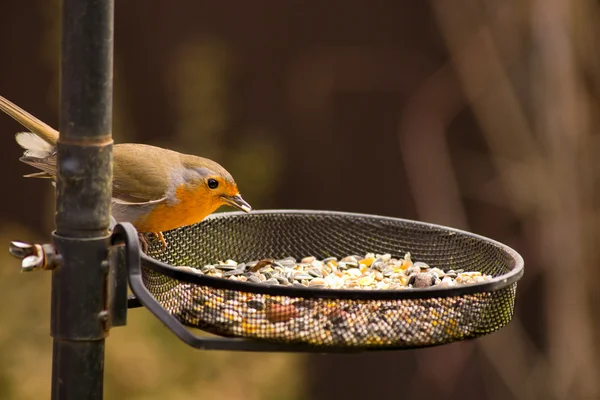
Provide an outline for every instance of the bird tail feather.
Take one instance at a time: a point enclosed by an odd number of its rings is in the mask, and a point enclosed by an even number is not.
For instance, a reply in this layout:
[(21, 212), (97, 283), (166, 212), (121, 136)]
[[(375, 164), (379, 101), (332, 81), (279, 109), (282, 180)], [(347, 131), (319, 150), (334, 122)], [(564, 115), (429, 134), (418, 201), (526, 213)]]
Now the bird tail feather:
[(55, 147), (50, 144), (43, 139), (39, 136), (34, 133), (28, 132), (21, 132), (16, 134), (15, 138), (18, 144), (25, 150), (24, 155), (25, 157), (40, 158), (44, 158), (50, 155), (55, 152)]

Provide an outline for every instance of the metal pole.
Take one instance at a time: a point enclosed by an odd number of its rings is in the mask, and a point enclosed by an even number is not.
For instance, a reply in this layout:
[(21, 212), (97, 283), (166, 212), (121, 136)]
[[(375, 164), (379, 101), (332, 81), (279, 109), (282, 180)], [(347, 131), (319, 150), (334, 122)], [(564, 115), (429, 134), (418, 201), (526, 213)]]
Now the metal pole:
[(57, 189), (54, 242), (62, 258), (62, 264), (52, 273), (52, 311), (51, 332), (53, 340), (52, 400), (101, 400), (103, 395), (104, 353), (104, 339), (107, 333), (107, 255), (112, 173), (112, 137), (111, 133), (113, 40), (113, 20), (114, 0), (62, 0), (61, 106), (60, 113), (60, 137), (58, 145)]

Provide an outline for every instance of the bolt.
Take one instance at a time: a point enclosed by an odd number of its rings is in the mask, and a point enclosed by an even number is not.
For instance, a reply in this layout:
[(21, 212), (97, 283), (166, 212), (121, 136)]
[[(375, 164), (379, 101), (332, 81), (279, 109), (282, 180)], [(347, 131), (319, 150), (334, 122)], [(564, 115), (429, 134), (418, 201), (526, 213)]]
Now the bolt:
[(103, 273), (107, 274), (109, 271), (110, 265), (108, 261), (109, 260), (103, 260), (100, 266), (103, 272)]
[(98, 318), (101, 322), (105, 322), (108, 321), (109, 315), (108, 311), (104, 310), (99, 313), (98, 314)]

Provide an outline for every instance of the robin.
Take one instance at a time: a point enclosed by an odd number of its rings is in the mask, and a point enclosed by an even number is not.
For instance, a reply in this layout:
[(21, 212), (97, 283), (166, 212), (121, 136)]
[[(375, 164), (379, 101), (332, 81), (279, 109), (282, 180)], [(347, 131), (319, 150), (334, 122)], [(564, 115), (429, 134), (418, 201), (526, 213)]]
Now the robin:
[[(125, 144), (113, 145), (112, 215), (117, 222), (131, 222), (140, 233), (152, 233), (161, 241), (163, 248), (167, 246), (162, 232), (197, 223), (223, 205), (229, 205), (247, 212), (251, 212), (251, 206), (241, 197), (236, 183), (230, 173), (219, 164), (209, 159), (144, 144)], [(24, 176), (26, 177), (56, 179), (57, 157), (56, 146), (60, 133), (0, 95), (0, 109), (31, 131), (16, 134), (16, 141), (25, 151), (20, 160), (42, 171)]]

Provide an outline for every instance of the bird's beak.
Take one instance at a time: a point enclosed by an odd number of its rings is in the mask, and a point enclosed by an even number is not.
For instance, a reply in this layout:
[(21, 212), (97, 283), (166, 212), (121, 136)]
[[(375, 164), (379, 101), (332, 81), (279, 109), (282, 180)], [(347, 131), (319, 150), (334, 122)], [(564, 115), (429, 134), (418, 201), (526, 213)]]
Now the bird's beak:
[(250, 212), (253, 208), (238, 194), (239, 195), (231, 196), (224, 196), (224, 198), (227, 204), (246, 212)]

